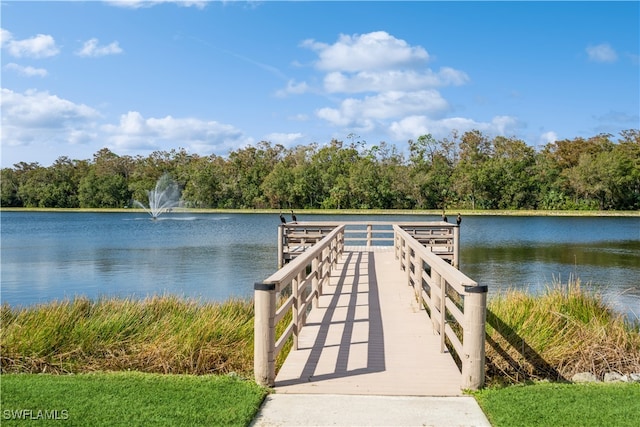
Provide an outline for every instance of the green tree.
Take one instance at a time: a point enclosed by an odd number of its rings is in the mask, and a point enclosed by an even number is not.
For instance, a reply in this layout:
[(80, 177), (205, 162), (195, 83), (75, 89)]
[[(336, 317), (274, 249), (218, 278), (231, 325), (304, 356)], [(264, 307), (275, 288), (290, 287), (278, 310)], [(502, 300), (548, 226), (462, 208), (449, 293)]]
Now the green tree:
[(534, 175), (535, 171), (535, 150), (523, 141), (499, 136), (493, 139), (493, 148), (491, 157), (487, 159), (482, 170), (482, 185), (487, 202), (487, 206), (491, 208), (509, 209), (534, 208), (537, 202), (537, 186)]
[(216, 208), (223, 207), (224, 203), (222, 191), (224, 160), (218, 156), (212, 155), (213, 156), (195, 158), (190, 162), (189, 171), (189, 178), (186, 182), (182, 195), (185, 205), (189, 207), (206, 208)]
[(3, 168), (0, 172), (0, 206), (5, 207), (22, 207), (22, 201), (18, 195), (18, 191), (20, 186), (20, 178), (19, 174), (16, 170), (9, 168)]
[(271, 172), (266, 176), (261, 186), (264, 195), (268, 201), (269, 207), (274, 208), (294, 207), (295, 193), (295, 181), (294, 170), (289, 162), (278, 162)]
[(487, 204), (485, 190), (488, 174), (484, 169), (487, 161), (491, 158), (492, 152), (492, 148), (491, 141), (478, 130), (472, 130), (464, 133), (460, 140), (459, 149), (459, 160), (455, 167), (453, 175), (454, 188), (463, 204), (467, 204), (471, 209), (475, 209), (477, 206), (485, 208)]
[(248, 208), (255, 207), (262, 207), (267, 205), (267, 201), (262, 192), (261, 186), (264, 180), (273, 169), (279, 160), (284, 149), (282, 145), (272, 146), (269, 142), (263, 141), (256, 146), (251, 146), (231, 152), (228, 158), (225, 177), (225, 191), (228, 207)]
[(80, 207), (87, 208), (122, 208), (127, 206), (131, 197), (127, 181), (122, 175), (116, 174), (98, 174), (96, 170), (91, 170), (80, 182), (78, 196)]

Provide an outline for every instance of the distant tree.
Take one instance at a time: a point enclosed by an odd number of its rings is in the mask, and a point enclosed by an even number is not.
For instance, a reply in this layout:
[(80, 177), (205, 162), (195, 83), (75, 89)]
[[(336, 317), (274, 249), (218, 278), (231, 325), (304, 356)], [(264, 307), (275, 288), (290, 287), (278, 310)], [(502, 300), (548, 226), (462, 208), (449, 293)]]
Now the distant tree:
[(19, 174), (16, 170), (9, 168), (3, 168), (0, 172), (0, 206), (5, 207), (22, 207), (22, 201), (18, 195), (18, 191), (20, 187), (20, 178)]
[(1, 186), (0, 201), (3, 207), (115, 207), (127, 205), (131, 199), (144, 201), (162, 174), (168, 173), (180, 184), (184, 205), (194, 207), (246, 208), (270, 207), (277, 208), (429, 208), (434, 209), (458, 207), (515, 209), (528, 208), (561, 209), (640, 209), (640, 129), (622, 131), (616, 143), (608, 133), (586, 138), (565, 139), (548, 144), (538, 151), (521, 140), (502, 136), (490, 138), (477, 130), (439, 140), (428, 134), (408, 141), (407, 160), (395, 147), (384, 142), (369, 147), (354, 134), (348, 135), (349, 144), (335, 139), (322, 146), (315, 143), (288, 148), (265, 141), (230, 152), (227, 157), (193, 155), (182, 149), (154, 152), (147, 156), (120, 156), (105, 147), (95, 153), (92, 160), (73, 160), (62, 156), (50, 167), (22, 162), (0, 171)]
[(182, 194), (182, 198), (186, 206), (190, 207), (205, 208), (218, 208), (224, 205), (222, 190), (224, 160), (217, 156), (213, 155), (208, 157), (199, 157), (191, 160), (188, 170), (188, 179), (185, 184)]
[(262, 183), (261, 188), (268, 202), (268, 207), (275, 208), (294, 207), (295, 195), (295, 189), (294, 191), (295, 181), (294, 170), (291, 163), (281, 161), (275, 165), (273, 169), (264, 179)]
[(465, 132), (461, 138), (459, 146), (459, 160), (455, 167), (453, 175), (453, 186), (462, 202), (472, 209), (478, 207), (485, 208), (489, 202), (486, 200), (485, 187), (489, 174), (484, 170), (486, 162), (491, 158), (492, 152), (492, 147), (490, 139), (477, 130)]
[(78, 196), (80, 207), (85, 208), (122, 208), (127, 206), (131, 198), (131, 193), (128, 188), (128, 184), (125, 178), (119, 174), (98, 174), (95, 170), (91, 170), (80, 182)]
[(508, 209), (535, 208), (537, 200), (537, 186), (535, 178), (535, 151), (523, 141), (499, 136), (492, 140), (492, 154), (482, 167), (483, 180), (483, 186), (488, 206), (492, 208)]

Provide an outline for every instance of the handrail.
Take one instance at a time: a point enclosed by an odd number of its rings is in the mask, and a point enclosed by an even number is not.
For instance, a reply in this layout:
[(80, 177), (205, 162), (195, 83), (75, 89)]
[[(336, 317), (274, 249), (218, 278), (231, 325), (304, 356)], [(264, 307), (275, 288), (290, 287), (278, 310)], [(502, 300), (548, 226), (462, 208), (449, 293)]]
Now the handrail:
[[(330, 232), (311, 247), (266, 279), (254, 285), (255, 322), (254, 327), (254, 369), (256, 381), (260, 384), (271, 386), (275, 383), (275, 360), (289, 338), (293, 335), (293, 348), (297, 349), (298, 334), (304, 325), (306, 316), (311, 304), (315, 307), (322, 292), (322, 287), (329, 279), (330, 272), (337, 263), (344, 249), (344, 225), (338, 225)], [(280, 336), (276, 336), (276, 327), (289, 311), (292, 313), (291, 319)], [(308, 288), (312, 288), (309, 294), (305, 295)], [(290, 295), (286, 295), (286, 290), (290, 288)]]
[[(484, 384), (485, 356), (485, 334), (487, 286), (480, 286), (440, 257), (431, 252), (399, 225), (394, 225), (395, 239), (395, 254), (400, 263), (401, 270), (405, 270), (408, 284), (413, 286), (420, 305), (428, 308), (434, 331), (441, 336), (441, 352), (446, 350), (445, 337), (451, 343), (462, 364), (462, 389), (478, 389)], [(459, 338), (451, 325), (453, 321), (462, 327), (462, 339)]]
[[(279, 225), (279, 256), (284, 253), (283, 246), (297, 239), (304, 248), (284, 266), (264, 281), (255, 284), (255, 330), (254, 367), (256, 382), (271, 387), (275, 382), (275, 361), (288, 340), (293, 336), (293, 348), (297, 350), (299, 333), (304, 325), (308, 311), (317, 304), (323, 286), (344, 250), (347, 233), (366, 233), (367, 245), (389, 239), (380, 235), (387, 232), (373, 229), (374, 225), (391, 226), (393, 247), (401, 269), (405, 271), (407, 283), (413, 287), (420, 306), (427, 308), (434, 331), (440, 335), (441, 352), (446, 351), (447, 340), (460, 359), (462, 375), (461, 389), (478, 389), (484, 384), (486, 299), (487, 286), (480, 286), (457, 269), (459, 245), (459, 226), (445, 222), (400, 224), (379, 222), (342, 223), (304, 223)], [(347, 230), (348, 226), (356, 224), (366, 229)], [(291, 318), (286, 325), (279, 325), (290, 312)], [(277, 337), (276, 326), (282, 331)]]
[(345, 225), (345, 244), (357, 244), (368, 247), (379, 245), (384, 246), (393, 246), (395, 239), (393, 226), (398, 225), (407, 231), (424, 246), (448, 260), (455, 266), (459, 266), (459, 229), (458, 225), (440, 221), (424, 222), (410, 221), (401, 223), (382, 221), (344, 221), (340, 222), (318, 221), (301, 222), (282, 224), (278, 226), (278, 267), (281, 267), (313, 245), (339, 225)]

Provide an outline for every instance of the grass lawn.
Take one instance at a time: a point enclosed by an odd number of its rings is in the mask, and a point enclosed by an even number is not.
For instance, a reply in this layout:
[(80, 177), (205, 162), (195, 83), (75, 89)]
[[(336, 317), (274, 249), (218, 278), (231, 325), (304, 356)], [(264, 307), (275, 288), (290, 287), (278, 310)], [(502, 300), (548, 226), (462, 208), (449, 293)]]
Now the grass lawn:
[(4, 374), (0, 376), (1, 426), (24, 426), (26, 421), (41, 420), (32, 425), (46, 425), (95, 426), (245, 426), (250, 423), (268, 391), (252, 382), (229, 376), (203, 376), (147, 374), (131, 372), (68, 375), (28, 374)]
[[(254, 383), (230, 376), (210, 376), (148, 374), (132, 372), (69, 375), (29, 374), (0, 374), (1, 396), (1, 426), (23, 426), (25, 422), (37, 420), (34, 425), (52, 425), (62, 423), (72, 426), (248, 426), (268, 391)], [(509, 426), (598, 426), (637, 426), (640, 412), (640, 384), (581, 384), (537, 383), (533, 385), (518, 385), (501, 388), (490, 388), (472, 393), (494, 427)]]
[(596, 427), (609, 426), (615, 427), (638, 426), (640, 418), (640, 383), (580, 384), (538, 383), (534, 385), (519, 385), (502, 388), (490, 388), (473, 393), (493, 427), (510, 426), (524, 427), (529, 426), (592, 426)]

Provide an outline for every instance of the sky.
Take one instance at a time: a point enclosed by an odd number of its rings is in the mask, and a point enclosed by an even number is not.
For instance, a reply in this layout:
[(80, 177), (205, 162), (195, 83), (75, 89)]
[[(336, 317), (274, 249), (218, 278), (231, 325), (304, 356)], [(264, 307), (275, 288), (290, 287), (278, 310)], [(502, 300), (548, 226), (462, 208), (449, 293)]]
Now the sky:
[(640, 128), (640, 2), (413, 1), (409, 2), (333, 1), (69, 1), (0, 1), (1, 53), (1, 140), (0, 163), (3, 168), (22, 162), (49, 166), (61, 157), (86, 161), (104, 147), (119, 155), (147, 156), (155, 151), (186, 150), (189, 154), (226, 156), (232, 151), (264, 141), (289, 146), (329, 143), (332, 139), (376, 145), (383, 141), (406, 151), (407, 141), (429, 133), (439, 140), (476, 129), (491, 137), (500, 135), (519, 138), (537, 149), (552, 141), (609, 133), (617, 137), (622, 130)]

